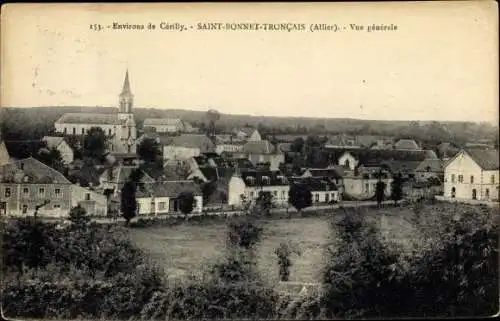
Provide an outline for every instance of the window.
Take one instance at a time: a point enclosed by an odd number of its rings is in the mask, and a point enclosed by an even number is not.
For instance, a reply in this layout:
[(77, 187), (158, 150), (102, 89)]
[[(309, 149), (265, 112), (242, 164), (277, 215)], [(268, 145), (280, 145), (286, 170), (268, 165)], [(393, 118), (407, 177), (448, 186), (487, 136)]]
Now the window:
[(67, 134), (67, 129), (65, 126), (63, 130), (64, 134)]
[(451, 182), (454, 183), (455, 183), (455, 174), (452, 174), (451, 177)]
[(55, 209), (60, 209), (61, 206), (58, 204), (56, 204), (52, 207)]
[(470, 183), (473, 184), (474, 182), (474, 177), (472, 174), (470, 177)]
[(85, 134), (85, 129), (83, 128), (82, 127), (81, 132), (82, 135)]
[(477, 193), (476, 189), (473, 189), (472, 192), (472, 199), (475, 200), (477, 199)]
[(459, 183), (463, 183), (463, 175), (459, 175), (458, 177), (458, 181)]
[(27, 212), (28, 206), (27, 205), (23, 205), (22, 208), (22, 214), (26, 214)]
[(4, 193), (5, 197), (10, 197), (11, 195), (11, 189), (8, 187), (6, 187)]
[(60, 197), (61, 196), (61, 192), (60, 188), (55, 188), (54, 192), (56, 197)]
[(166, 203), (164, 202), (160, 202), (158, 206), (159, 208), (159, 210), (164, 210), (166, 206)]
[(76, 135), (76, 129), (74, 126), (72, 129), (73, 135)]
[(334, 200), (335, 199), (334, 194), (335, 193), (331, 193), (331, 199)]
[(276, 197), (277, 197), (278, 193), (277, 191), (273, 191), (273, 196)]
[(315, 202), (319, 202), (319, 195), (317, 192), (315, 195)]
[(325, 194), (325, 202), (329, 202), (329, 194)]
[(111, 136), (112, 132), (112, 130), (110, 129), (108, 129), (108, 135)]
[(250, 198), (253, 198), (254, 196), (254, 192), (252, 192), (254, 191), (250, 192)]
[(85, 196), (85, 200), (88, 200), (86, 201), (90, 200), (90, 193), (86, 193)]
[(369, 191), (369, 184), (367, 184), (369, 183), (365, 184), (365, 193), (368, 193)]
[(26, 187), (23, 188), (23, 193), (25, 196), (29, 195), (29, 189)]
[(485, 195), (486, 199), (489, 199), (489, 189), (486, 189), (485, 191)]
[(491, 184), (495, 184), (495, 175), (491, 175), (490, 180)]
[(284, 191), (282, 191), (281, 195), (282, 193), (282, 197), (280, 198), (285, 199), (286, 199), (286, 192)]
[(43, 188), (39, 188), (38, 192), (39, 196), (44, 196), (45, 194), (45, 189)]

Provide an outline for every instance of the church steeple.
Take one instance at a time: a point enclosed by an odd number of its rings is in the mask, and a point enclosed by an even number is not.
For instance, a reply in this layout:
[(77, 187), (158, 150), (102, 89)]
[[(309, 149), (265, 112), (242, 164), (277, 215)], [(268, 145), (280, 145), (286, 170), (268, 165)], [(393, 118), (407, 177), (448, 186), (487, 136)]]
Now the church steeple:
[(130, 86), (128, 69), (127, 68), (126, 72), (122, 90), (119, 96), (120, 109), (120, 113), (132, 113), (133, 99), (134, 97), (131, 91)]

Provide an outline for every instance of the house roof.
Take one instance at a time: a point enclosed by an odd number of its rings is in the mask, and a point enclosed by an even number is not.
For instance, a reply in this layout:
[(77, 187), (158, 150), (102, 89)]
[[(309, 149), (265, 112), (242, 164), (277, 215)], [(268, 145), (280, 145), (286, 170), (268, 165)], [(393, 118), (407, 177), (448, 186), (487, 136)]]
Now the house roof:
[(18, 159), (22, 159), (34, 156), (38, 154), (41, 149), (47, 146), (46, 142), (39, 140), (26, 140), (12, 141), (8, 140), (10, 141), (5, 141), (5, 147), (7, 151), (11, 158)]
[(0, 166), (0, 182), (28, 183), (43, 184), (71, 184), (71, 182), (61, 173), (37, 160), (32, 157), (22, 159)]
[(288, 135), (275, 135), (276, 140), (279, 142), (286, 142), (291, 143), (296, 139), (301, 138), (305, 141), (307, 139), (307, 135), (295, 135), (292, 134)]
[(484, 170), (499, 170), (499, 150), (488, 150), (473, 148), (475, 149), (467, 149), (465, 150), (468, 155)]
[(48, 148), (56, 148), (64, 141), (64, 137), (50, 136), (44, 136), (41, 141), (45, 141), (47, 145)]
[(409, 139), (401, 139), (394, 144), (394, 149), (399, 150), (419, 150), (421, 149), (415, 140)]
[[(129, 178), (131, 174), (134, 170), (139, 168), (135, 166), (123, 165), (114, 166), (105, 170), (101, 175), (105, 181), (121, 184), (125, 183)], [(142, 180), (145, 182), (154, 182), (154, 179), (141, 169), (144, 175)]]
[(312, 191), (335, 191), (339, 190), (335, 183), (329, 180), (319, 177), (294, 177), (289, 180), (294, 184), (303, 185), (308, 187)]
[(174, 198), (178, 197), (181, 193), (186, 192), (190, 192), (197, 196), (201, 196), (202, 193), (198, 185), (192, 181), (186, 180), (182, 180), (178, 181), (167, 181), (149, 184), (145, 184), (145, 189), (137, 189), (137, 197), (149, 197), (153, 196), (158, 197), (167, 197)]
[(319, 178), (326, 178), (324, 177), (330, 178), (339, 179), (343, 177), (337, 168), (319, 168), (321, 169), (314, 168), (310, 168), (307, 170), (311, 175), (312, 177)]
[(258, 141), (249, 141), (243, 146), (243, 150), (245, 153), (252, 154), (271, 154), (275, 152), (275, 147), (267, 140), (262, 140)]
[(235, 172), (235, 168), (219, 167), (199, 167), (200, 170), (208, 181), (218, 181), (220, 180), (225, 181), (229, 181), (229, 180)]
[(178, 125), (182, 127), (184, 126), (184, 124), (181, 119), (177, 118), (146, 118), (143, 123), (143, 127), (149, 126), (162, 125), (172, 125), (170, 126)]
[(94, 124), (99, 125), (97, 124), (112, 125), (117, 125), (122, 124), (116, 113), (111, 113), (107, 114), (101, 113), (66, 113), (57, 120), (56, 123), (77, 124)]
[(431, 159), (437, 159), (438, 157), (436, 153), (432, 150), (425, 150), (426, 156), (426, 158)]
[(352, 156), (358, 160), (360, 164), (376, 164), (385, 161), (423, 161), (426, 157), (425, 151), (419, 150), (388, 150), (366, 149), (338, 149), (332, 151), (337, 160), (341, 156), (346, 152), (349, 152)]
[(279, 186), (288, 185), (288, 181), (286, 177), (279, 171), (260, 171), (255, 170), (251, 171), (243, 171), (239, 174), (247, 186)]
[(202, 147), (204, 143), (212, 144), (212, 143), (208, 137), (204, 135), (198, 134), (181, 134), (183, 135), (169, 137), (162, 142), (167, 143), (167, 145), (170, 145), (191, 148), (200, 148)]
[(417, 166), (416, 171), (426, 172), (428, 168), (430, 172), (443, 172), (444, 170), (444, 163), (442, 160), (438, 159), (427, 159), (423, 161)]
[(325, 144), (326, 145), (352, 147), (358, 147), (358, 144), (354, 138), (346, 136), (347, 135), (333, 135), (335, 136), (330, 136), (329, 135), (328, 140)]
[(243, 132), (247, 135), (249, 136), (253, 134), (257, 129), (252, 127), (243, 127), (239, 129), (239, 130)]

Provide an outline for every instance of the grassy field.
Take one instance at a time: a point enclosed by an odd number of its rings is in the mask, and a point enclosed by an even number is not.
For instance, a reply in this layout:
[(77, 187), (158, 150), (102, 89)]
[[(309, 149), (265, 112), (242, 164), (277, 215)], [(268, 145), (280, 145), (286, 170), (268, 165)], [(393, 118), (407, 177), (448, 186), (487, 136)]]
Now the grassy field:
[[(188, 223), (170, 227), (161, 227), (139, 228), (131, 230), (131, 238), (140, 247), (150, 254), (153, 261), (164, 268), (167, 276), (173, 278), (181, 278), (191, 274), (196, 274), (208, 267), (223, 255), (225, 238), (225, 223), (206, 223), (193, 225)], [(330, 229), (329, 218), (326, 214), (324, 217), (298, 218), (266, 221), (264, 236), (259, 249), (259, 266), (263, 274), (273, 281), (277, 279), (278, 269), (274, 249), (282, 242), (292, 242), (297, 245), (302, 253), (294, 258), (290, 281), (314, 283), (319, 281), (323, 264), (323, 255), (325, 247), (331, 234)], [(381, 228), (381, 235), (404, 245), (410, 245), (420, 237), (412, 224), (401, 217), (408, 216), (401, 212), (409, 209), (400, 209), (388, 208), (379, 210), (371, 209), (365, 214)]]

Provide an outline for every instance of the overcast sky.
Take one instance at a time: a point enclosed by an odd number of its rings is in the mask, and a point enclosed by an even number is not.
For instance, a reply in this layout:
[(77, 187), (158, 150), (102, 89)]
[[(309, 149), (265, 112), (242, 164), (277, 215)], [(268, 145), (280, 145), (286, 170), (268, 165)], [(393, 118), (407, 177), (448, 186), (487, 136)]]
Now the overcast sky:
[[(281, 116), (341, 117), (395, 120), (460, 120), (498, 122), (498, 16), (493, 3), (462, 2), (457, 5), (438, 3), (399, 4), (395, 6), (388, 3), (342, 5), (337, 4), (267, 5), (179, 5), (175, 7), (145, 7), (77, 6), (61, 5), (40, 7), (12, 5), (2, 8), (2, 45), (1, 92), (2, 106), (22, 107), (45, 106), (115, 106), (127, 66), (136, 107), (146, 107), (203, 110), (214, 108), (223, 113)], [(335, 23), (348, 28), (343, 32), (196, 31), (197, 22), (212, 22), (305, 23), (308, 30), (310, 23)], [(109, 30), (94, 32), (88, 29), (91, 23), (112, 24), (113, 22), (136, 24), (155, 23), (156, 31)], [(362, 25), (381, 24), (396, 24), (399, 30), (390, 32), (349, 32), (350, 23)], [(183, 23), (196, 27), (185, 32), (158, 30), (161, 21)]]

